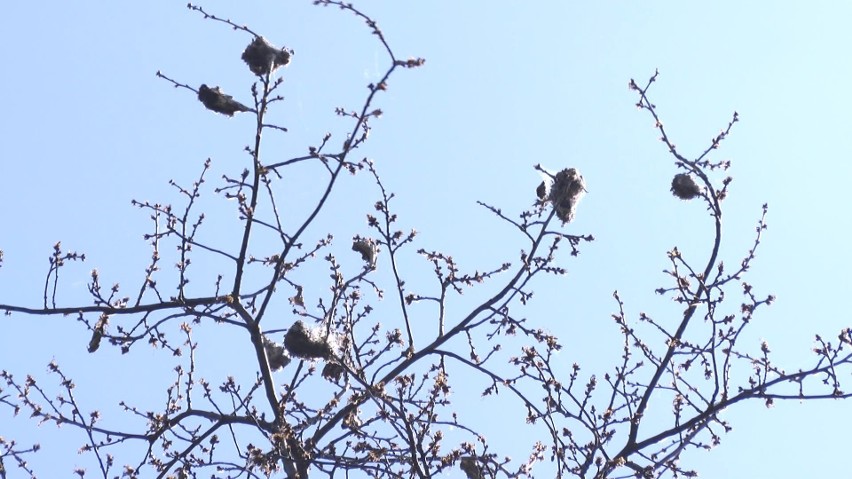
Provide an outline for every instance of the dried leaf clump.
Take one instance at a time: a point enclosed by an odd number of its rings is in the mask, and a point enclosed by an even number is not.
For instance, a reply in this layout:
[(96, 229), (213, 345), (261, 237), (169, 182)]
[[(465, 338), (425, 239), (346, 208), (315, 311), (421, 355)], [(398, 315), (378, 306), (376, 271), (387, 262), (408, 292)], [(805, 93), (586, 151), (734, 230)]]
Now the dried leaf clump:
[(361, 238), (360, 236), (356, 236), (353, 240), (352, 250), (360, 253), (364, 261), (371, 267), (375, 267), (378, 252), (376, 244), (372, 239), (366, 238)]
[(285, 335), (284, 345), (291, 354), (298, 357), (309, 359), (322, 359), (329, 358), (333, 352), (332, 342), (330, 337), (326, 336), (317, 328), (309, 328), (300, 320), (295, 322)]
[(576, 210), (577, 205), (584, 195), (586, 191), (584, 179), (577, 169), (573, 168), (568, 168), (560, 171), (555, 175), (547, 174), (544, 180), (537, 188), (536, 192), (539, 200), (543, 201), (550, 202), (556, 211), (556, 215), (563, 223), (567, 223), (573, 220)]
[(249, 67), (252, 72), (259, 76), (263, 76), (272, 73), (278, 68), (289, 64), (293, 52), (285, 48), (278, 49), (272, 45), (263, 37), (257, 36), (246, 48), (241, 57)]
[(274, 371), (284, 368), (291, 360), (289, 355), (282, 345), (280, 345), (264, 337), (263, 342), (270, 368)]
[(482, 469), (478, 463), (477, 458), (469, 456), (465, 456), (467, 457), (462, 457), (459, 465), (463, 472), (464, 472), (468, 479), (483, 479)]
[(208, 109), (215, 112), (231, 117), (237, 112), (253, 111), (250, 108), (235, 100), (229, 95), (225, 94), (217, 87), (210, 88), (206, 84), (202, 84), (199, 88), (198, 93), (198, 98), (204, 105)]
[(684, 200), (690, 200), (700, 195), (702, 191), (701, 187), (695, 182), (691, 176), (685, 173), (679, 173), (674, 176), (671, 186), (671, 190), (674, 195), (675, 196)]

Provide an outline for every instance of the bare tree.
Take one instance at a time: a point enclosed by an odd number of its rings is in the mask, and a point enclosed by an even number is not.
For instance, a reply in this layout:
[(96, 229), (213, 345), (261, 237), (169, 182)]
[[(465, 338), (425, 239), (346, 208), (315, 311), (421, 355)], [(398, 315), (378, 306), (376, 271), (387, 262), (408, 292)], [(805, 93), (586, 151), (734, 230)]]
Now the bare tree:
[[(190, 10), (252, 38), (241, 57), (255, 77), (249, 102), (208, 83), (195, 87), (158, 72), (159, 77), (222, 116), (254, 115), (257, 126), (246, 164), (223, 176), (214, 193), (236, 207), (233, 249), (204, 235), (206, 211), (198, 211), (211, 167), (209, 160), (189, 187), (172, 181), (181, 201), (176, 205), (138, 201), (132, 204), (151, 216), (153, 229), (145, 234), (152, 256), (135, 289), (104, 288), (95, 269), (88, 284), (92, 304), (59, 304), (59, 271), (86, 257), (56, 244), (51, 254), (40, 307), (0, 303), (0, 309), (13, 316), (72, 316), (91, 335), (87, 347), (94, 356), (103, 348), (119, 348), (123, 353), (148, 343), (174, 358), (174, 367), (154, 374), (172, 378), (163, 391), (168, 401), (162, 409), (141, 409), (133, 396), (104, 414), (77, 401), (73, 376), (54, 361), (48, 367), (56, 382), (48, 387), (31, 375), (22, 380), (4, 369), (0, 401), (12, 412), (81, 432), (83, 452), (93, 457), (101, 477), (341, 477), (426, 478), (458, 467), (469, 479), (530, 476), (536, 463), (556, 477), (606, 478), (695, 476), (679, 459), (685, 450), (711, 448), (729, 428), (719, 412), (746, 400), (773, 401), (847, 398), (839, 379), (851, 361), (849, 328), (833, 340), (818, 339), (814, 362), (787, 372), (774, 363), (767, 345), (752, 351), (738, 342), (758, 309), (774, 301), (745, 281), (766, 228), (764, 204), (755, 229), (753, 245), (733, 268), (721, 260), (723, 205), (728, 193), (730, 163), (712, 158), (738, 120), (738, 115), (694, 158), (677, 150), (648, 95), (656, 73), (643, 85), (630, 80), (639, 108), (652, 117), (677, 171), (670, 184), (675, 198), (702, 203), (713, 228), (708, 257), (697, 259), (675, 247), (668, 254), (668, 283), (656, 290), (682, 307), (677, 322), (644, 314), (630, 320), (616, 291), (614, 319), (623, 348), (609, 370), (586, 376), (576, 363), (564, 374), (554, 355), (562, 348), (540, 318), (524, 319), (523, 312), (537, 282), (566, 273), (557, 258), (563, 249), (576, 256), (593, 235), (565, 233), (588, 186), (579, 171), (567, 164), (552, 172), (535, 164), (543, 179), (524, 210), (512, 215), (502, 206), (481, 203), (485, 210), (512, 229), (525, 245), (519, 256), (482, 270), (467, 271), (449, 254), (415, 246), (417, 233), (400, 229), (393, 205), (394, 196), (371, 161), (354, 158), (370, 136), (371, 121), (383, 114), (377, 104), (397, 70), (421, 67), (423, 58), (399, 58), (375, 22), (356, 7), (339, 1), (321, 0), (315, 4), (337, 7), (364, 21), (387, 55), (383, 77), (370, 85), (357, 110), (337, 109), (337, 115), (352, 122), (344, 139), (327, 133), (299, 156), (269, 162), (267, 138), (288, 130), (268, 120), (268, 112), (283, 100), (283, 71), (299, 67), (295, 54), (246, 27), (189, 4)], [(527, 459), (517, 462), (491, 447), (482, 433), (482, 418), (460, 414), (450, 392), (459, 379), (481, 377), (490, 384), (481, 394), (543, 432), (542, 439), (521, 452)], [(371, 177), (376, 206), (365, 216), (369, 234), (351, 232), (351, 256), (338, 259), (330, 250), (337, 239), (317, 228), (318, 218), (330, 212), (331, 196), (351, 174)], [(253, 354), (253, 366), (212, 384), (204, 377), (196, 356), (198, 330), (225, 330), (219, 350), (234, 351), (241, 340)], [(0, 439), (0, 476), (17, 469), (35, 478), (38, 446)], [(286, 200), (294, 185), (281, 182), (291, 168), (311, 168), (322, 187), (314, 203), (296, 205)], [(402, 265), (414, 254), (430, 264), (435, 287), (412, 289), (418, 278)], [(215, 279), (197, 278), (189, 266), (200, 261), (227, 265)], [(472, 307), (459, 307), (450, 299), (474, 287), (484, 298)], [(171, 276), (159, 268), (168, 260), (178, 264)], [(728, 296), (739, 289), (745, 299), (732, 306)], [(286, 329), (273, 322), (289, 314)], [(139, 422), (114, 422), (122, 414)], [(387, 288), (391, 301), (377, 305)], [(196, 294), (190, 279), (208, 293)]]

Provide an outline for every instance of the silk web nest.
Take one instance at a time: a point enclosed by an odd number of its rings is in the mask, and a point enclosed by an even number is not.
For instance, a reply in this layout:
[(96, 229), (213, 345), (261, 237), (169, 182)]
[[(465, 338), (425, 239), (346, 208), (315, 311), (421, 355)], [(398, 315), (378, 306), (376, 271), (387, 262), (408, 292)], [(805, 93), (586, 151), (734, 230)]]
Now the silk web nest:
[(289, 64), (293, 52), (285, 48), (278, 49), (272, 45), (263, 37), (257, 36), (246, 48), (241, 57), (253, 73), (259, 76), (267, 75), (272, 73), (278, 68)]
[(368, 268), (375, 269), (377, 257), (379, 250), (374, 240), (370, 238), (365, 238), (356, 235), (353, 239), (352, 250), (360, 253), (363, 260)]
[(263, 336), (263, 342), (269, 365), (272, 371), (276, 371), (283, 368), (289, 364), (291, 360), (290, 356), (283, 346)]
[[(245, 49), (241, 57), (253, 74), (263, 77), (274, 73), (277, 69), (290, 63), (293, 51), (286, 48), (277, 48), (271, 44), (264, 38), (257, 35)], [(224, 93), (218, 86), (212, 87), (202, 84), (198, 91), (198, 98), (207, 109), (230, 117), (239, 112), (255, 111), (236, 100), (231, 96)]]
[(321, 327), (310, 327), (306, 325), (299, 319), (290, 328), (286, 334), (284, 340), (284, 346), (291, 355), (306, 359), (328, 359), (333, 358), (333, 353), (338, 347), (339, 342), (336, 334), (328, 331)]
[(690, 200), (702, 194), (702, 189), (689, 174), (683, 173), (674, 175), (671, 186), (671, 190), (674, 196), (684, 200)]
[(576, 168), (566, 168), (553, 175), (538, 164), (537, 168), (542, 174), (543, 180), (536, 190), (539, 201), (543, 203), (550, 203), (556, 212), (556, 216), (564, 223), (571, 222), (574, 218), (578, 204), (587, 191), (584, 179)]

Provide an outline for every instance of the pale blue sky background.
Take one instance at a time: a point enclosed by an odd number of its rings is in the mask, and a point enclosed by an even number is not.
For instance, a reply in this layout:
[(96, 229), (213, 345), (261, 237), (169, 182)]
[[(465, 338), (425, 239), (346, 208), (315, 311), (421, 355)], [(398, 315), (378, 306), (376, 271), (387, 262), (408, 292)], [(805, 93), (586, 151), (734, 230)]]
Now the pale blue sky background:
[[(626, 87), (631, 76), (642, 84), (658, 68), (662, 74), (650, 94), (680, 151), (694, 157), (738, 110), (741, 122), (713, 158), (733, 160), (731, 195), (726, 202), (724, 260), (737, 265), (751, 242), (762, 203), (769, 202), (769, 227), (749, 281), (763, 294), (777, 294), (777, 304), (759, 313), (746, 341), (767, 340), (784, 368), (810, 365), (814, 333), (830, 338), (852, 322), (847, 316), (850, 217), (844, 206), (850, 169), (850, 6), (847, 2), (451, 2), (355, 2), (375, 17), (398, 56), (427, 58), (425, 68), (397, 73), (377, 104), (385, 111), (362, 154), (374, 159), (385, 181), (397, 194), (401, 226), (420, 230), (419, 247), (445, 250), (472, 271), (516, 259), (521, 242), (474, 202), (479, 199), (515, 213), (530, 205), (538, 178), (531, 165), (580, 168), (590, 189), (568, 231), (596, 236), (578, 258), (561, 257), (569, 276), (537, 284), (534, 304), (524, 313), (563, 339), (565, 363), (581, 362), (585, 373), (603, 375), (621, 340), (609, 316), (617, 308), (610, 295), (618, 288), (632, 320), (642, 310), (659, 318), (677, 311), (652, 291), (665, 283), (666, 251), (677, 244), (688, 258), (704, 258), (711, 226), (700, 205), (676, 201), (667, 190), (675, 170), (648, 114), (633, 107), (638, 98)], [(0, 302), (40, 306), (46, 259), (54, 242), (87, 253), (87, 264), (64, 271), (63, 304), (84, 301), (89, 269), (98, 267), (104, 284), (136, 285), (150, 252), (141, 237), (148, 227), (147, 215), (129, 206), (132, 199), (179, 203), (167, 179), (189, 185), (207, 157), (214, 159), (208, 186), (218, 186), (222, 173), (238, 174), (248, 160), (242, 149), (255, 128), (249, 115), (228, 119), (205, 111), (194, 96), (154, 77), (157, 70), (191, 85), (212, 84), (248, 103), (252, 76), (238, 58), (250, 36), (202, 19), (179, 2), (122, 2), (8, 2), (1, 7), (0, 56), (5, 113), (0, 123), (0, 247), (6, 254), (0, 274)], [(289, 0), (274, 2), (205, 2), (202, 6), (296, 50), (283, 92), (287, 99), (272, 115), (291, 132), (269, 143), (270, 158), (300, 155), (328, 130), (339, 136), (350, 127), (333, 115), (333, 107), (355, 108), (386, 65), (381, 49), (360, 21), (346, 13)], [(845, 474), (852, 402), (784, 403), (769, 411), (756, 402), (725, 413), (735, 428), (714, 451), (689, 456), (704, 478), (840, 477)], [(70, 318), (34, 318), (15, 315), (0, 322), (0, 368), (44, 378), (45, 365), (54, 356), (77, 380), (81, 398), (107, 400), (130, 387), (120, 375), (137, 375), (140, 360), (162, 356), (140, 350), (125, 358), (110, 350), (86, 355), (87, 333)], [(2, 411), (0, 436), (55, 445), (30, 460), (42, 477), (66, 477), (74, 464), (88, 464), (74, 453), (82, 438), (9, 417)], [(378, 194), (364, 175), (345, 183), (323, 224), (337, 231), (342, 259), (352, 233), (366, 233), (363, 217)], [(211, 238), (226, 237), (229, 212), (209, 193), (208, 200), (223, 213), (210, 219)], [(198, 264), (193, 284), (199, 292), (213, 281), (213, 265)], [(729, 308), (738, 305), (739, 290), (729, 290)], [(529, 452), (524, 449), (499, 451), (521, 459)], [(411, 269), (429, 271), (412, 253)], [(509, 435), (496, 431), (488, 437), (497, 444)]]

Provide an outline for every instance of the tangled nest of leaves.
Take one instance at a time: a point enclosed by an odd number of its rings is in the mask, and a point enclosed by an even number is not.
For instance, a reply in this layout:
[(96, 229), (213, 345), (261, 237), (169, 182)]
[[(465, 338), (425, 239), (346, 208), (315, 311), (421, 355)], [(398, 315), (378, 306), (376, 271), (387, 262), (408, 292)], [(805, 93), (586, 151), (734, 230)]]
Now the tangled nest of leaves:
[(576, 168), (566, 168), (553, 175), (547, 173), (547, 176), (537, 188), (537, 195), (540, 201), (550, 203), (556, 211), (556, 215), (563, 223), (567, 223), (573, 220), (576, 212), (577, 205), (586, 192), (585, 182), (582, 176)]

